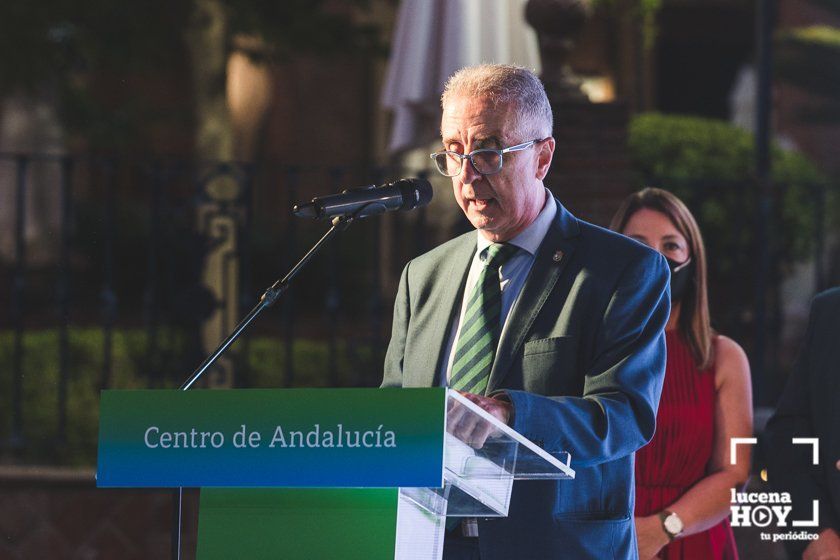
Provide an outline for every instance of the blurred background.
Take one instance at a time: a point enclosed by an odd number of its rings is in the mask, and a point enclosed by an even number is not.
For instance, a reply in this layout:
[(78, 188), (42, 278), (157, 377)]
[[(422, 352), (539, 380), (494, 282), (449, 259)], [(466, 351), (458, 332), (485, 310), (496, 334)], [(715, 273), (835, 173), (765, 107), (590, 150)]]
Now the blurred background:
[[(759, 431), (776, 401), (799, 346), (812, 294), (840, 282), (837, 184), (840, 177), (840, 4), (835, 0), (184, 0), (166, 1), (43, 0), (0, 4), (0, 396), (0, 558), (152, 558), (168, 554), (169, 495), (155, 492), (95, 491), (93, 481), (101, 388), (176, 388), (258, 300), (265, 288), (282, 276), (326, 230), (326, 224), (292, 217), (291, 206), (320, 195), (409, 176), (428, 177), (437, 191), (431, 206), (405, 214), (392, 213), (357, 223), (331, 243), (276, 305), (259, 319), (202, 381), (213, 387), (378, 386), (398, 276), (406, 261), (470, 227), (451, 198), (449, 180), (432, 174), (427, 153), (436, 149), (440, 94), (446, 77), (462, 66), (486, 61), (519, 63), (540, 72), (555, 110), (557, 149), (547, 185), (577, 217), (605, 226), (622, 198), (643, 186), (659, 186), (683, 196), (700, 222), (709, 254), (713, 326), (745, 346), (751, 361)], [(748, 548), (759, 538), (735, 534)]]

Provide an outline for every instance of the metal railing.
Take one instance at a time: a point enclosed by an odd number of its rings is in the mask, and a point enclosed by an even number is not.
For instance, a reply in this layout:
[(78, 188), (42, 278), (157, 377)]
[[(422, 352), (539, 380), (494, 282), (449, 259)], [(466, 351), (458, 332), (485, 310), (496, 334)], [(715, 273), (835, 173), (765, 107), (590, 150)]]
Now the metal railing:
[[(198, 365), (205, 352), (198, 334), (207, 316), (228, 306), (204, 289), (201, 277), (205, 258), (219, 247), (219, 235), (201, 231), (219, 217), (231, 217), (234, 248), (222, 257), (238, 259), (238, 297), (243, 316), (266, 286), (284, 274), (326, 228), (326, 224), (292, 218), (292, 204), (346, 188), (396, 178), (401, 170), (389, 168), (361, 169), (348, 166), (307, 167), (275, 163), (262, 165), (168, 160), (148, 162), (101, 158), (0, 153), (0, 286), (8, 296), (0, 314), (0, 409), (0, 443), (6, 459), (25, 455), (34, 442), (25, 435), (42, 414), (28, 410), (29, 395), (36, 386), (44, 398), (37, 407), (54, 407), (51, 447), (60, 449), (71, 440), (69, 411), (72, 384), (97, 366), (95, 388), (122, 387), (126, 372), (115, 370), (120, 349), (115, 341), (133, 339), (133, 369), (143, 373), (130, 381), (150, 387), (176, 386)], [(325, 358), (323, 385), (378, 385), (386, 340), (383, 329), (390, 311), (382, 292), (382, 276), (397, 277), (405, 260), (427, 249), (422, 210), (388, 216), (400, 241), (391, 270), (385, 270), (380, 220), (362, 220), (333, 242), (278, 305), (279, 310), (267, 315), (237, 344), (235, 385), (248, 386), (254, 383), (250, 351), (255, 339), (274, 341), (282, 365), (272, 383), (280, 387), (313, 382), (297, 378), (296, 344), (309, 340)], [(81, 332), (96, 332), (95, 356), (78, 356), (91, 350), (73, 343)], [(49, 391), (43, 391), (44, 375), (31, 364), (35, 359), (57, 369)]]
[[(348, 166), (301, 166), (272, 163), (263, 165), (170, 160), (146, 161), (24, 154), (0, 154), (0, 294), (8, 294), (0, 307), (0, 454), (6, 460), (68, 461), (66, 451), (80, 440), (95, 446), (95, 434), (78, 435), (80, 411), (89, 416), (99, 388), (177, 386), (207, 355), (200, 334), (205, 318), (227, 306), (204, 289), (201, 276), (205, 259), (222, 245), (223, 236), (207, 234), (207, 224), (217, 217), (229, 218), (235, 243), (223, 257), (238, 259), (239, 283), (236, 293), (243, 316), (266, 286), (284, 274), (326, 228), (325, 224), (292, 218), (292, 204), (354, 185), (377, 183), (411, 173), (391, 168), (362, 169)], [(404, 262), (432, 247), (423, 209), (415, 212), (388, 214), (393, 233), (385, 240), (380, 219), (362, 221), (334, 240), (271, 314), (265, 314), (235, 348), (235, 386), (291, 386), (305, 384), (372, 386), (379, 383), (393, 294), (383, 294), (383, 279), (394, 286)], [(767, 286), (777, 296), (769, 298), (763, 324), (744, 300), (758, 281), (756, 268), (744, 265), (740, 271), (720, 269), (721, 254), (737, 246), (751, 252), (763, 240), (754, 217), (729, 223), (730, 247), (711, 247), (712, 300), (718, 300), (718, 324), (745, 345), (752, 356), (763, 352), (776, 370), (783, 368), (776, 356), (781, 329), (779, 288), (785, 255), (779, 242), (772, 244), (773, 265)], [(813, 236), (811, 248), (816, 290), (826, 287), (824, 186), (813, 186), (806, 205)], [(685, 198), (706, 232), (704, 205), (717, 197), (732, 196), (747, 216), (756, 196), (754, 184), (696, 185)], [(302, 373), (317, 356), (318, 380)], [(786, 187), (776, 188), (776, 210), (781, 209)], [(729, 260), (749, 261), (749, 255), (729, 255)], [(96, 343), (79, 343), (84, 334)], [(765, 338), (753, 336), (765, 328)], [(784, 224), (777, 211), (776, 226)], [(266, 368), (275, 374), (266, 381)], [(48, 442), (35, 441), (48, 433)], [(766, 341), (758, 348), (752, 340)]]

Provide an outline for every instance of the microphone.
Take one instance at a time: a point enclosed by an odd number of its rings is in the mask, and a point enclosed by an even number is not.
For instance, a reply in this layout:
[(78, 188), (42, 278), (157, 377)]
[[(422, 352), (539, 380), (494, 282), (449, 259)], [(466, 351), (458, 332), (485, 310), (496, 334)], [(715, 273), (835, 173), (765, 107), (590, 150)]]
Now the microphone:
[(372, 185), (345, 190), (341, 193), (313, 198), (311, 202), (293, 206), (293, 212), (296, 216), (320, 219), (349, 216), (360, 218), (380, 214), (392, 210), (411, 210), (429, 203), (433, 195), (431, 184), (425, 179), (407, 178), (379, 186)]

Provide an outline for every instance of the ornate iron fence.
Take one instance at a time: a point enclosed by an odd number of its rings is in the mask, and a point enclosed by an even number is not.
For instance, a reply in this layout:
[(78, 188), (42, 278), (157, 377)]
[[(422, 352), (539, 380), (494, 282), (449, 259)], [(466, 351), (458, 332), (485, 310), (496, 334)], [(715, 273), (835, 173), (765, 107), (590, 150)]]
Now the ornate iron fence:
[[(0, 315), (0, 447), (6, 461), (86, 462), (94, 454), (98, 388), (178, 386), (208, 354), (207, 340), (220, 340), (274, 280), (284, 274), (326, 228), (323, 223), (293, 219), (292, 204), (354, 185), (378, 183), (407, 173), (393, 168), (362, 169), (348, 166), (306, 167), (276, 163), (262, 165), (171, 160), (146, 161), (24, 154), (0, 154), (0, 293), (6, 294)], [(363, 220), (333, 241), (272, 313), (266, 313), (233, 349), (227, 367), (215, 375), (235, 386), (351, 385), (372, 386), (379, 382), (392, 294), (384, 294), (383, 279), (394, 285), (405, 261), (431, 247), (425, 210), (388, 215), (390, 233), (383, 238), (382, 220)], [(762, 279), (756, 266), (722, 269), (720, 255), (728, 247), (716, 247), (711, 268), (717, 279), (718, 321), (755, 355), (769, 356), (767, 363), (780, 370), (775, 355), (781, 330), (779, 287), (786, 254), (774, 243), (770, 275)], [(685, 197), (706, 232), (716, 226), (707, 204), (727, 195), (745, 211), (757, 200), (755, 185), (697, 185)], [(826, 285), (824, 189), (814, 186), (807, 204), (816, 290)], [(735, 254), (768, 241), (757, 220), (746, 217), (726, 224)], [(760, 309), (743, 303), (763, 281), (773, 294)], [(783, 207), (785, 187), (775, 190), (776, 209)], [(729, 254), (728, 262), (749, 261), (749, 255)], [(216, 278), (207, 278), (206, 262), (214, 262)], [(781, 215), (775, 216), (776, 226), (784, 225)]]

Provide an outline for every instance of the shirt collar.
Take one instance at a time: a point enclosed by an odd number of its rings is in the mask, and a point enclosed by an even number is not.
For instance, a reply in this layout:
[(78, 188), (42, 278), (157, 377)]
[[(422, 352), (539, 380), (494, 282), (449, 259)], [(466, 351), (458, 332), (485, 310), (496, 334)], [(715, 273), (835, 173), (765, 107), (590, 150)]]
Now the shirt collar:
[[(514, 245), (534, 256), (548, 231), (557, 213), (557, 204), (552, 194), (546, 189), (546, 201), (543, 208), (540, 213), (534, 221), (515, 237), (507, 242)], [(477, 229), (477, 252), (479, 255), (482, 251), (493, 243), (485, 237)]]

